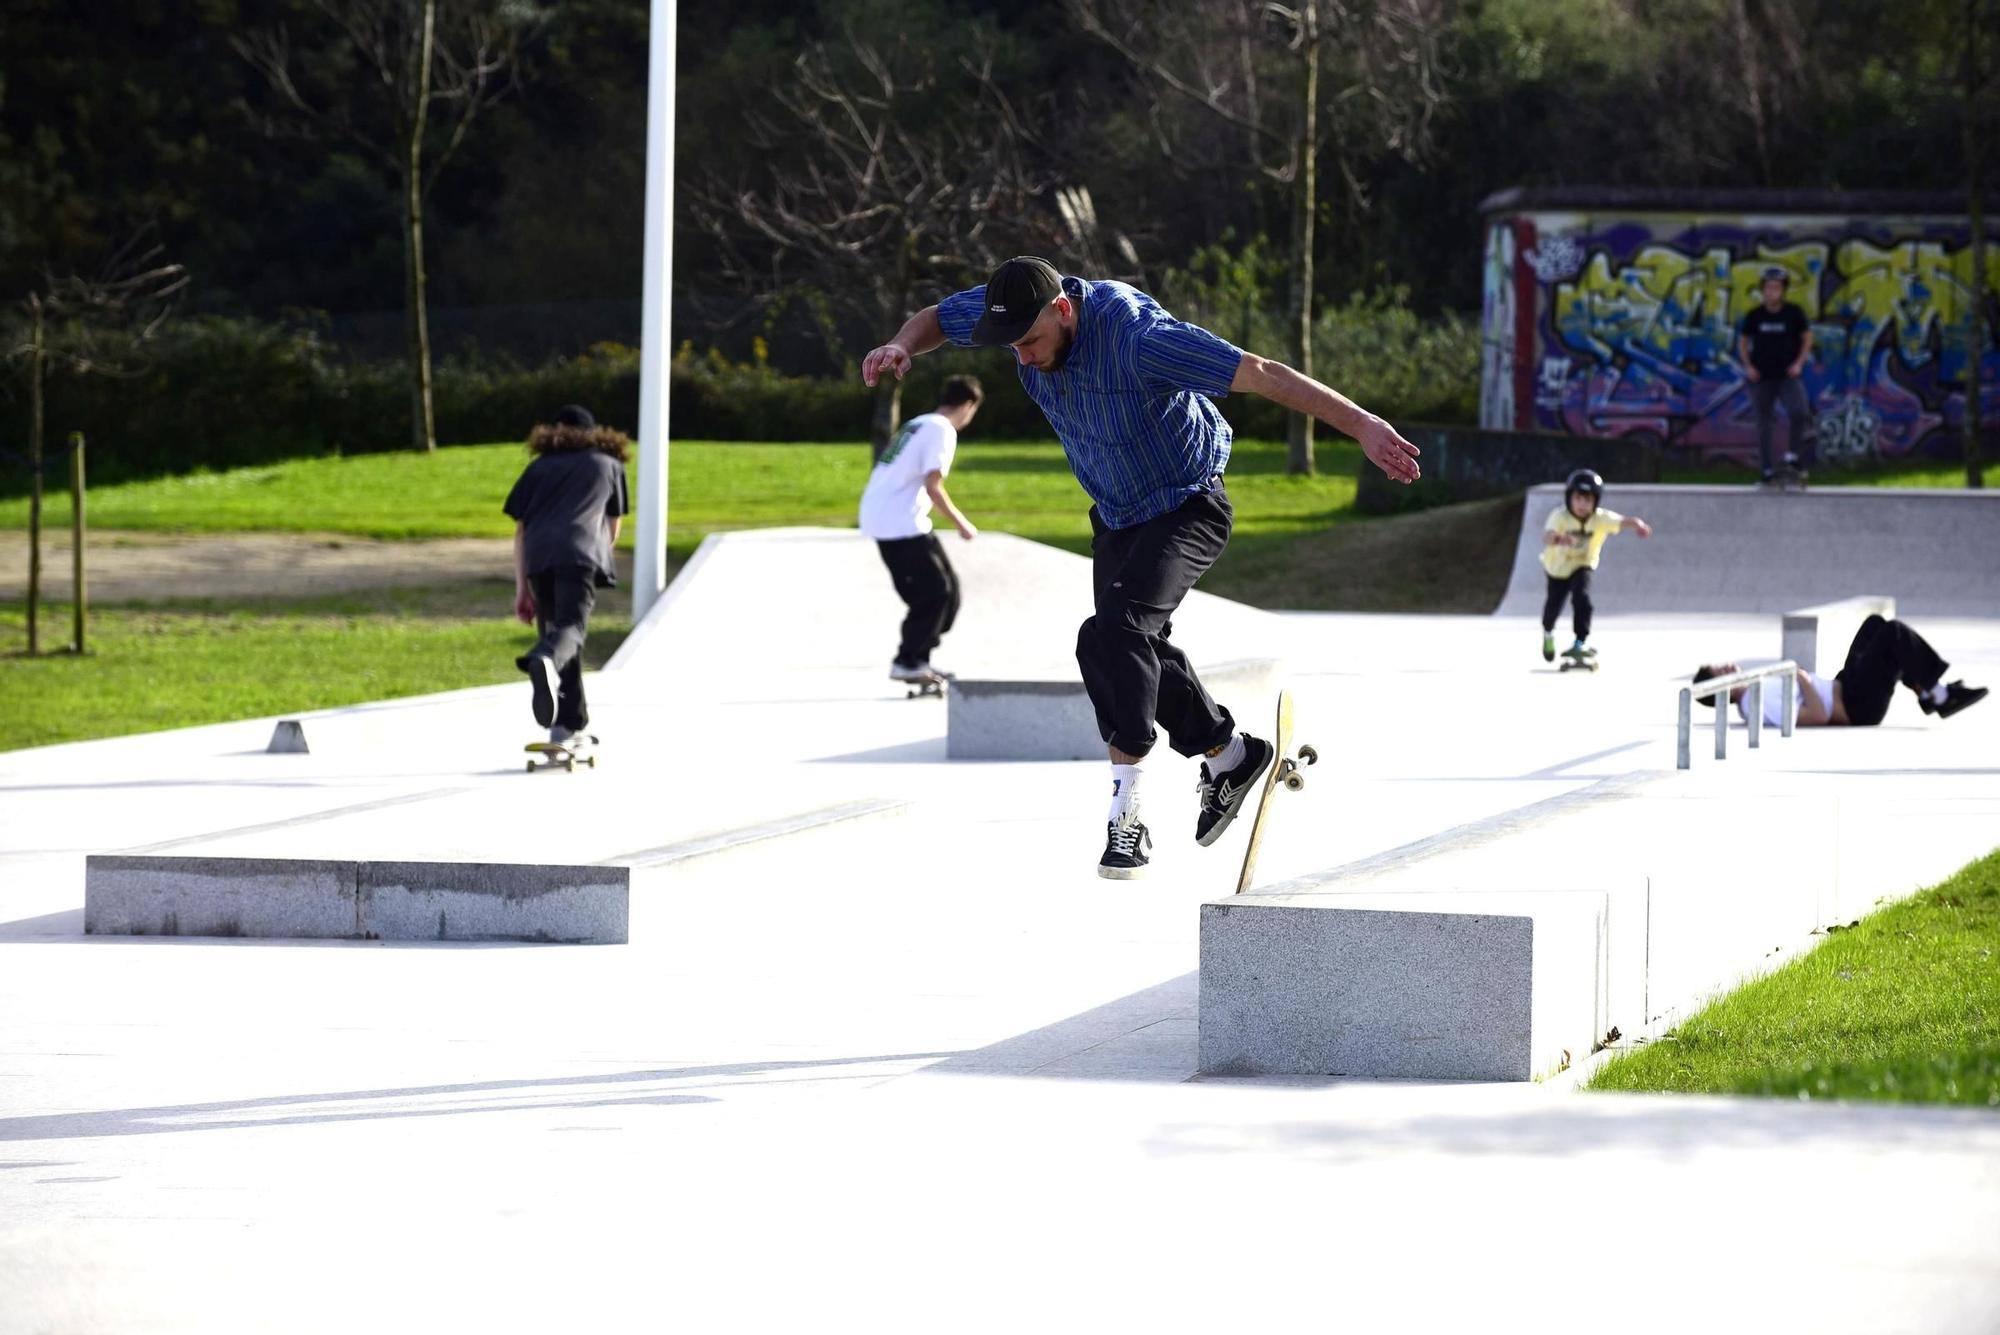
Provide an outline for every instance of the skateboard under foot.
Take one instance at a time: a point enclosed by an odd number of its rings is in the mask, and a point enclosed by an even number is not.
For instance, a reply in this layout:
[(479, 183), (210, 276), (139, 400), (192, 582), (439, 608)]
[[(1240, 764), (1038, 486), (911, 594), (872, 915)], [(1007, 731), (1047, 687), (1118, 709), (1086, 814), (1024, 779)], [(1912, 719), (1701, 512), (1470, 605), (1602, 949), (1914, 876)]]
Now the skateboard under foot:
[(1566, 673), (1572, 670), (1585, 670), (1594, 672), (1599, 668), (1595, 651), (1569, 649), (1560, 654), (1563, 660), (1558, 671)]
[(1804, 493), (1807, 489), (1807, 475), (1795, 469), (1780, 469), (1769, 479), (1760, 482), (1758, 490), (1777, 493), (1796, 492)]
[(1288, 690), (1281, 690), (1277, 705), (1273, 744), (1275, 752), (1274, 762), (1266, 772), (1235, 892), (1241, 894), (1251, 883), (1272, 807), (1272, 796), (1279, 783), (1293, 793), (1306, 787), (1303, 767), (1317, 763), (1319, 753), (1309, 744), (1301, 744), (1292, 755), (1292, 700)]
[[(528, 743), (523, 749), (532, 755), (526, 763), (526, 772), (558, 768), (573, 772), (579, 763), (595, 768), (596, 758), (594, 748), (598, 740), (593, 736), (587, 736), (575, 744), (541, 741)], [(531, 758), (538, 754), (542, 759)]]

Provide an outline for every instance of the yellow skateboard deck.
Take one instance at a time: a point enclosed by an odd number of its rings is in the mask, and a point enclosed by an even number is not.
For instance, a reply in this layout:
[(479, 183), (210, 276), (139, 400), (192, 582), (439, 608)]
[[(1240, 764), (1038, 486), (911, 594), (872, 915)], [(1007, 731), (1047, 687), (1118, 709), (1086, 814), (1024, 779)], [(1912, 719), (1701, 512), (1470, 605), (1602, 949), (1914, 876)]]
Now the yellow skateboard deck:
[(1273, 742), (1274, 759), (1265, 776), (1235, 892), (1241, 894), (1250, 886), (1270, 815), (1274, 790), (1281, 782), (1288, 791), (1300, 791), (1306, 786), (1302, 765), (1316, 764), (1318, 756), (1315, 748), (1309, 745), (1299, 746), (1296, 760), (1290, 755), (1293, 729), (1292, 699), (1288, 690), (1281, 690), (1277, 704)]

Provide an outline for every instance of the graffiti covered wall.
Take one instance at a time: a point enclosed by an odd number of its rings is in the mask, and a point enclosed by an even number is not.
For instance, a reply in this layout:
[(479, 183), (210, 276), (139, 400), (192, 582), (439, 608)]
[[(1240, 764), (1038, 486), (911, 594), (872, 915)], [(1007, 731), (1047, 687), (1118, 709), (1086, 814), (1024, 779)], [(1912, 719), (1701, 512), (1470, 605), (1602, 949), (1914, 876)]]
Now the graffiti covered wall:
[[(1988, 237), (1984, 284), (1974, 284), (1968, 231), (1963, 218), (1817, 216), (1726, 218), (1689, 214), (1603, 217), (1538, 211), (1489, 220), (1486, 255), (1482, 425), (1604, 436), (1640, 432), (1704, 456), (1755, 457), (1755, 422), (1736, 345), (1739, 322), (1757, 302), (1760, 274), (1775, 266), (1792, 276), (1788, 299), (1805, 310), (1815, 342), (1803, 379), (1815, 411), (1817, 450), (1822, 459), (1958, 452), (1967, 357), (1980, 357), (1983, 419), (2000, 419), (2000, 237)], [(1979, 286), (1985, 299), (1976, 321), (1967, 321)]]

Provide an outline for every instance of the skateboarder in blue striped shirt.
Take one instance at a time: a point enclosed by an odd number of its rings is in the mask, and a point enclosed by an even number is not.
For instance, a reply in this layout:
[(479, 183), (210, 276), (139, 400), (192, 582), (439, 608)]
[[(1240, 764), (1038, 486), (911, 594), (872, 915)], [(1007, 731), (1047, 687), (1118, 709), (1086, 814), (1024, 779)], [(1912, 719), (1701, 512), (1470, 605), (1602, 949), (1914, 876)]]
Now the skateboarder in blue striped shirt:
[(1151, 839), (1138, 811), (1141, 768), (1162, 726), (1174, 752), (1202, 759), (1196, 842), (1211, 845), (1232, 821), (1274, 757), (1271, 743), (1236, 729), (1232, 716), (1209, 696), (1185, 655), (1169, 640), (1172, 614), (1228, 543), (1233, 515), (1223, 481), (1233, 433), (1212, 400), (1232, 392), (1253, 392), (1351, 435), (1387, 477), (1406, 483), (1418, 478), (1417, 450), (1386, 422), (1320, 383), (1169, 315), (1153, 298), (1124, 283), (1061, 276), (1045, 259), (1019, 256), (999, 266), (985, 286), (961, 291), (910, 316), (895, 336), (863, 358), (862, 379), (872, 387), (885, 372), (902, 378), (914, 358), (945, 344), (1011, 347), (1021, 382), (1060, 439), (1073, 472), (1092, 501), (1094, 614), (1079, 629), (1076, 654), (1112, 767), (1113, 795), (1099, 875), (1125, 880), (1145, 871)]

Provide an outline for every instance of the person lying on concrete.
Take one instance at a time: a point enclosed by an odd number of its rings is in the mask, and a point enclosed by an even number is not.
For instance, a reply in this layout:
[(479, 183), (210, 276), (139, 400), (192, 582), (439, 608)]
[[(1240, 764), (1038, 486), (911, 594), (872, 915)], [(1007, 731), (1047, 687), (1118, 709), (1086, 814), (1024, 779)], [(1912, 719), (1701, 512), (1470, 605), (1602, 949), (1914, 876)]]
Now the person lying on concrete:
[(597, 589), (615, 585), (613, 552), (623, 515), (629, 511), (625, 463), (631, 440), (621, 432), (597, 425), (587, 408), (571, 404), (558, 410), (550, 423), (535, 425), (527, 445), (533, 457), (504, 501), (504, 512), (516, 520), (514, 543), (516, 583), (514, 610), (518, 620), (538, 627), (536, 646), (514, 661), (532, 684), (532, 711), (537, 725), (549, 729), (549, 741), (574, 748), (595, 741), (585, 733), (589, 719), (583, 688), (581, 651)]
[(1228, 544), (1233, 512), (1223, 481), (1233, 434), (1212, 399), (1246, 391), (1319, 419), (1358, 440), (1366, 456), (1394, 481), (1417, 479), (1416, 448), (1390, 425), (1319, 382), (1171, 316), (1153, 298), (1124, 283), (1060, 275), (1045, 259), (1023, 256), (1002, 263), (984, 286), (961, 291), (911, 315), (891, 340), (866, 354), (861, 376), (872, 387), (884, 373), (903, 376), (914, 358), (946, 343), (1012, 348), (1020, 381), (1059, 437), (1072, 470), (1091, 500), (1094, 613), (1080, 627), (1075, 653), (1111, 761), (1113, 793), (1099, 875), (1123, 880), (1144, 872), (1152, 839), (1140, 816), (1140, 774), (1162, 725), (1174, 752), (1202, 760), (1196, 842), (1212, 845), (1232, 821), (1274, 755), (1271, 742), (1238, 730), (1230, 714), (1210, 697), (1185, 654), (1170, 641), (1171, 616)]
[(1553, 631), (1566, 599), (1572, 607), (1574, 640), (1566, 654), (1579, 660), (1596, 655), (1587, 643), (1595, 610), (1590, 587), (1605, 541), (1628, 525), (1642, 538), (1650, 538), (1652, 527), (1642, 518), (1624, 516), (1601, 506), (1605, 482), (1594, 470), (1578, 469), (1566, 479), (1564, 504), (1551, 512), (1544, 526), (1541, 559), (1548, 580), (1543, 616), (1542, 657), (1552, 662), (1556, 655)]
[[(1797, 668), (1793, 707), (1795, 726), (1875, 726), (1884, 719), (1898, 683), (1914, 692), (1922, 712), (1946, 719), (1986, 697), (1988, 688), (1967, 686), (1961, 681), (1941, 683), (1948, 665), (1908, 623), (1871, 615), (1864, 621), (1849, 646), (1844, 666), (1831, 678)], [(1783, 726), (1783, 693), (1780, 682), (1771, 678), (1764, 685), (1761, 718), (1768, 725)], [(1692, 679), (1697, 683), (1740, 670), (1738, 663), (1722, 663), (1700, 667)], [(1731, 689), (1729, 697), (1747, 723), (1749, 687)], [(1702, 703), (1714, 708), (1716, 698), (1709, 696)]]
[(968, 427), (983, 400), (983, 389), (975, 376), (948, 377), (942, 387), (936, 410), (907, 421), (874, 466), (860, 502), (859, 528), (874, 540), (906, 610), (899, 646), (888, 673), (894, 681), (935, 686), (952, 675), (934, 668), (929, 657), (955, 622), (961, 603), (959, 582), (944, 549), (933, 531), (932, 506), (953, 524), (964, 541), (975, 539), (977, 530), (952, 501), (943, 484), (952, 465), (959, 433)]
[(1775, 475), (1772, 452), (1774, 406), (1783, 404), (1788, 424), (1788, 447), (1783, 460), (1785, 467), (1804, 477), (1811, 463), (1806, 444), (1813, 414), (1808, 394), (1800, 377), (1813, 349), (1813, 333), (1803, 309), (1786, 299), (1790, 276), (1783, 268), (1766, 268), (1760, 284), (1761, 304), (1749, 310), (1739, 326), (1738, 348), (1757, 421), (1759, 460), (1763, 482), (1770, 483)]

